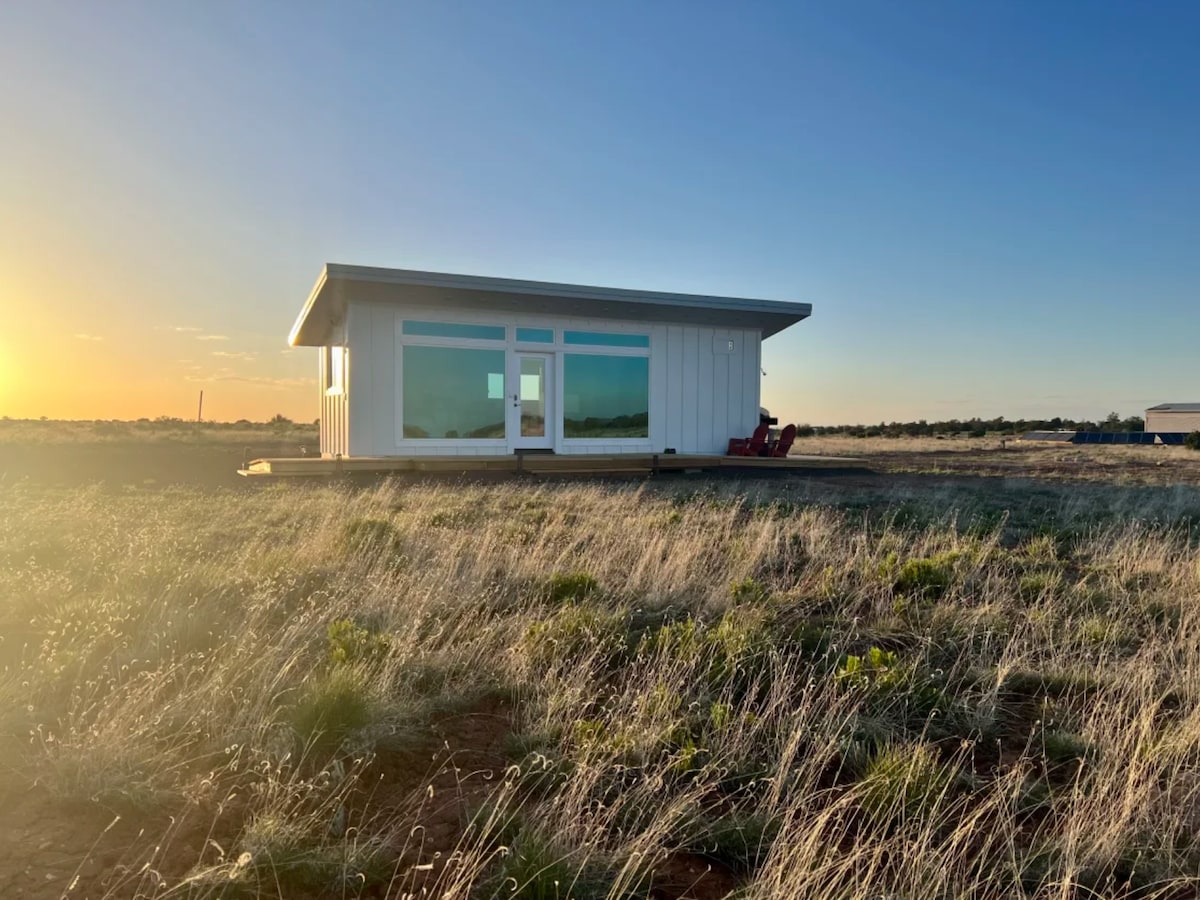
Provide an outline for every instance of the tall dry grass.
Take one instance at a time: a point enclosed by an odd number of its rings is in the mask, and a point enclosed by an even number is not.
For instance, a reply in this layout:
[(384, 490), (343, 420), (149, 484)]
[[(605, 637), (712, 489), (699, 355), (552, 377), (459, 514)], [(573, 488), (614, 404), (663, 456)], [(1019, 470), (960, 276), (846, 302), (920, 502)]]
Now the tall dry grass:
[[(679, 481), (651, 484), (382, 485), (372, 489), (273, 487), (248, 493), (58, 491), (13, 487), (0, 497), (1, 727), (16, 777), (64, 798), (95, 798), (126, 815), (172, 815), (157, 843), (104, 884), (109, 896), (352, 896), (363, 890), (459, 897), (647, 897), (678, 858), (703, 859), (736, 881), (744, 898), (1193, 896), (1200, 867), (1200, 566), (1192, 520), (1200, 503), (1195, 491), (1080, 493), (845, 492), (829, 485)], [(462, 800), (460, 826), (435, 862), (420, 853), (436, 772), (412, 763), (405, 796), (382, 801), (368, 784), (377, 761), (427, 744), (435, 724), (459, 710), (505, 709), (507, 766)], [(180, 836), (191, 828), (211, 837), (199, 850)]]

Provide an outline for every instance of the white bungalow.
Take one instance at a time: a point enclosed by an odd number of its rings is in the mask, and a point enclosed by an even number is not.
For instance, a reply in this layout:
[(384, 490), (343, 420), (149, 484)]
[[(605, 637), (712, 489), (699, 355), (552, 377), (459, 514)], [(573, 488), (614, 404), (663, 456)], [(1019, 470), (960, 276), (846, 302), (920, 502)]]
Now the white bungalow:
[(724, 453), (729, 437), (748, 435), (760, 421), (761, 341), (811, 315), (811, 304), (592, 287), (393, 269), (327, 264), (290, 333), (290, 345), (320, 347), (321, 452), (324, 457), (405, 457), (427, 455), (501, 455), (537, 451), (564, 454)]

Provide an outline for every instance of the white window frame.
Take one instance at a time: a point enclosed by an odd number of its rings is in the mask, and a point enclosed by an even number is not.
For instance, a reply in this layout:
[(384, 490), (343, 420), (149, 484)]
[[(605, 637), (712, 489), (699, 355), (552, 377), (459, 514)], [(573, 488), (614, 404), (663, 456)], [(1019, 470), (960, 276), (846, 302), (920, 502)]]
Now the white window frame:
[[(503, 439), (433, 438), (412, 438), (404, 436), (403, 383), (403, 356), (405, 345), (470, 349), (503, 349), (505, 353), (505, 397), (512, 393), (510, 367), (516, 351), (548, 354), (552, 358), (552, 384), (555, 412), (553, 427), (555, 452), (579, 451), (590, 446), (611, 446), (631, 450), (648, 450), (652, 446), (654, 393), (653, 357), (654, 333), (651, 323), (598, 322), (520, 315), (502, 323), (490, 317), (465, 315), (457, 311), (411, 307), (397, 311), (395, 319), (395, 442), (397, 450), (445, 451), (449, 453), (506, 454), (510, 452), (508, 435)], [(647, 386), (649, 405), (646, 437), (564, 437), (565, 400), (565, 357), (567, 353), (585, 355), (645, 357), (651, 359)], [(505, 340), (469, 338), (447, 338), (403, 334), (404, 320), (411, 320), (505, 327)], [(565, 331), (634, 334), (649, 338), (649, 347), (637, 347), (563, 343)], [(549, 343), (516, 340), (517, 327), (551, 330), (555, 339)]]

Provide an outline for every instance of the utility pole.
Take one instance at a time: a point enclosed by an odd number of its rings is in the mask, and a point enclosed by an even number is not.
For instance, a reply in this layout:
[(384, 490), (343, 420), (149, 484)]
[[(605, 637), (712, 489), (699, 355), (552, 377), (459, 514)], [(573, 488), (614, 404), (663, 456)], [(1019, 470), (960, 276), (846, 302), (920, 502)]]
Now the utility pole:
[(200, 423), (202, 420), (203, 402), (204, 393), (202, 388), (199, 393), (199, 402), (197, 418), (197, 422)]

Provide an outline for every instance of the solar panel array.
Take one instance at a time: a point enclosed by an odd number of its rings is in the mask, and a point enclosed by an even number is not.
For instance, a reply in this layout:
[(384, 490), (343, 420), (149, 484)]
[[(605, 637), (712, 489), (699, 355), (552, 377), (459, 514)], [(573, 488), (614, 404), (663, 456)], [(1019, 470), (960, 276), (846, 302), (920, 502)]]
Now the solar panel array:
[(1183, 445), (1185, 435), (1182, 433), (1157, 432), (1080, 432), (1075, 434), (1072, 443), (1079, 444), (1112, 444), (1135, 445), (1150, 445), (1158, 443), (1169, 445)]
[(1075, 432), (1067, 431), (1035, 431), (1024, 434), (1020, 439), (1024, 441), (1035, 441), (1058, 442), (1063, 443), (1072, 441), (1075, 436)]
[(1186, 434), (1167, 432), (1080, 432), (1058, 431), (1036, 431), (1024, 434), (1020, 440), (1080, 444), (1151, 445), (1155, 444), (1172, 445), (1183, 445)]

